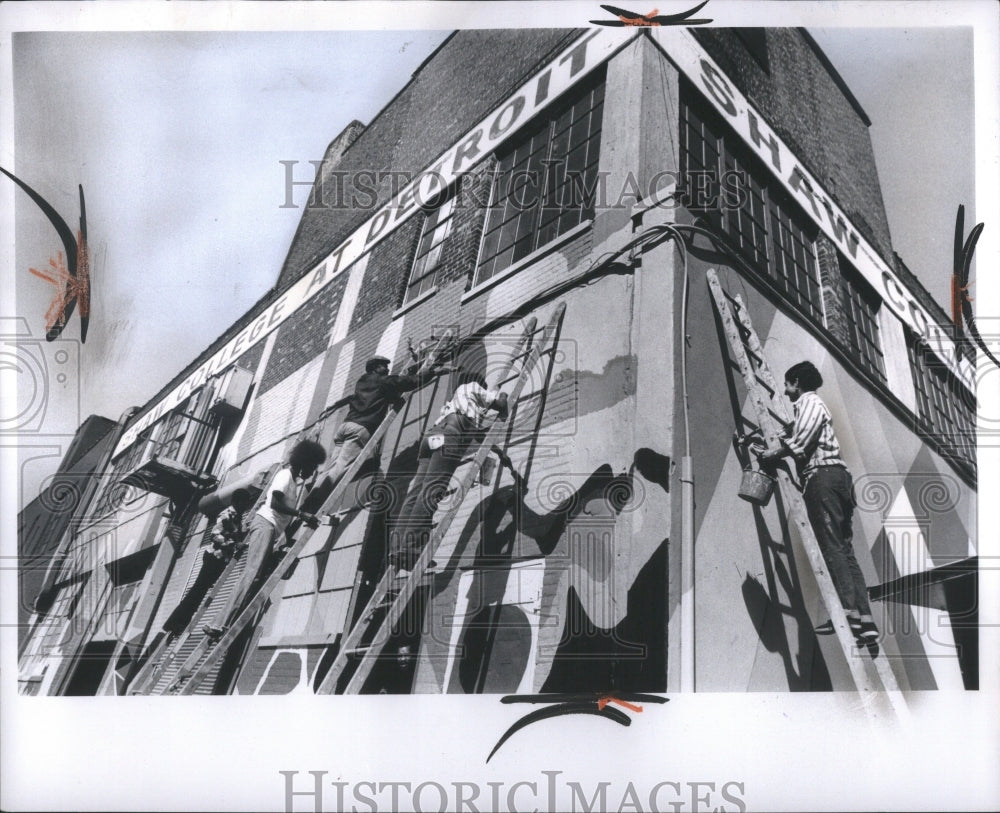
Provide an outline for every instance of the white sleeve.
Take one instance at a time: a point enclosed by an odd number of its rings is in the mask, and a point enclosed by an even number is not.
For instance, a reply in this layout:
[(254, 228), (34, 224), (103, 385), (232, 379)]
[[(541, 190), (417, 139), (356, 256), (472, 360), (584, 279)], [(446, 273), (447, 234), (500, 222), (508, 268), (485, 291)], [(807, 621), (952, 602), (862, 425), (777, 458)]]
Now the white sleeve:
[(499, 397), (499, 390), (489, 390), (484, 388), (480, 385), (476, 384), (472, 389), (480, 408), (484, 409), (489, 408), (492, 403)]
[(279, 491), (288, 496), (294, 492), (294, 479), (292, 476), (290, 468), (285, 467), (278, 472), (273, 479), (269, 489), (269, 495), (273, 495), (274, 492)]

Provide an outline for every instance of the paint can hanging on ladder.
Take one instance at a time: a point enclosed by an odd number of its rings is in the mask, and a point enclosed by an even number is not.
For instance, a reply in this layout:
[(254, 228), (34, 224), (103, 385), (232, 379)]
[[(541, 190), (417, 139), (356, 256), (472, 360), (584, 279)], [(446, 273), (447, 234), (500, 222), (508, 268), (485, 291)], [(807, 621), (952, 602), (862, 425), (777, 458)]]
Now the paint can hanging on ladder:
[(762, 471), (748, 467), (743, 470), (740, 486), (738, 493), (739, 497), (747, 501), (760, 506), (767, 505), (772, 495), (775, 484), (775, 478)]

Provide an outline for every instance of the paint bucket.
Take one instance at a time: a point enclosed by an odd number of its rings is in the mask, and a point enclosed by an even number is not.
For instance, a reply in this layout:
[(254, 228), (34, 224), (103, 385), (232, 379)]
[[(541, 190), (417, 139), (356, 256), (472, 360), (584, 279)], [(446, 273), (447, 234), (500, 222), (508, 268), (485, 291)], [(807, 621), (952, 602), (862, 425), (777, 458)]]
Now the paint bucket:
[(764, 506), (769, 502), (775, 485), (775, 478), (761, 471), (748, 468), (743, 470), (741, 482), (738, 494), (740, 498), (757, 505)]

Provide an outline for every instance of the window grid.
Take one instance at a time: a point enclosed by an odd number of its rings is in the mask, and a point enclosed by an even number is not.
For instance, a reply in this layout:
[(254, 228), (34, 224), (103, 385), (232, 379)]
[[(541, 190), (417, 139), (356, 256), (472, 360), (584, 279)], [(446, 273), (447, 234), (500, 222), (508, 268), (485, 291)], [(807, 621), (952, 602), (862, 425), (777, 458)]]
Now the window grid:
[(440, 263), (443, 245), (451, 231), (455, 206), (455, 195), (453, 194), (437, 208), (425, 214), (424, 220), (411, 273), (404, 299), (404, 304), (420, 296), (436, 284), (437, 273)]
[[(681, 113), (681, 144), (682, 154), (686, 163), (685, 176), (691, 186), (688, 202), (691, 209), (699, 211), (717, 227), (721, 226), (721, 212), (713, 205), (719, 198), (719, 186), (716, 170), (719, 163), (719, 156), (722, 149), (721, 139), (713, 133), (689, 106), (683, 106)], [(708, 183), (702, 185), (702, 179)]]
[(740, 251), (753, 265), (764, 268), (769, 268), (767, 249), (767, 220), (768, 202), (765, 188), (750, 172), (745, 163), (739, 161), (727, 151), (724, 155), (725, 172), (737, 172), (747, 181), (745, 189), (747, 195), (744, 205), (736, 208), (723, 207), (724, 215), (721, 227), (735, 240)]
[(974, 397), (954, 377), (923, 343), (908, 331), (907, 344), (916, 395), (918, 421), (923, 432), (936, 438), (951, 455), (973, 464), (975, 459), (975, 410)]
[(569, 103), (536, 123), (520, 134), (516, 144), (499, 157), (493, 180), (489, 207), (474, 284), (483, 282), (593, 216), (597, 173), (600, 150), (604, 87), (601, 81), (584, 90)]
[(842, 300), (847, 321), (848, 337), (853, 357), (872, 375), (882, 382), (887, 382), (877, 313), (881, 303), (878, 297), (860, 277), (841, 257), (840, 262), (842, 285)]
[(818, 276), (818, 269), (813, 240), (809, 238), (801, 226), (772, 198), (770, 202), (771, 227), (774, 259), (770, 276), (777, 286), (795, 306), (807, 314), (816, 322), (822, 324), (821, 293)]
[[(683, 171), (688, 187), (687, 205), (729, 236), (738, 252), (757, 270), (767, 276), (788, 301), (818, 324), (823, 325), (822, 298), (814, 242), (805, 219), (775, 184), (766, 179), (756, 158), (747, 154), (736, 138), (726, 139), (721, 122), (706, 122), (692, 106), (686, 103), (681, 106), (681, 136)], [(735, 171), (743, 179), (741, 201), (739, 207), (727, 207), (720, 191), (721, 178)]]

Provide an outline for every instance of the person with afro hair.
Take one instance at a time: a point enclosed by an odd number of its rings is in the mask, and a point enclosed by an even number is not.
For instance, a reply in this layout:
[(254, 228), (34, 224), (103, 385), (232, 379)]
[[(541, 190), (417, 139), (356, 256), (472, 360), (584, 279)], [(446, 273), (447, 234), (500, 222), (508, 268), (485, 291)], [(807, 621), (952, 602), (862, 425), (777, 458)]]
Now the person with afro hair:
[(242, 607), (255, 581), (264, 576), (265, 564), (277, 541), (283, 537), (286, 527), (296, 518), (312, 529), (318, 527), (319, 522), (316, 516), (298, 509), (305, 481), (312, 477), (327, 457), (323, 446), (313, 440), (302, 440), (292, 448), (287, 463), (274, 476), (266, 488), (266, 496), (252, 520), (244, 541), (246, 561), (239, 581), (223, 608), (216, 613), (214, 623), (204, 625), (203, 632), (212, 637), (220, 637)]

